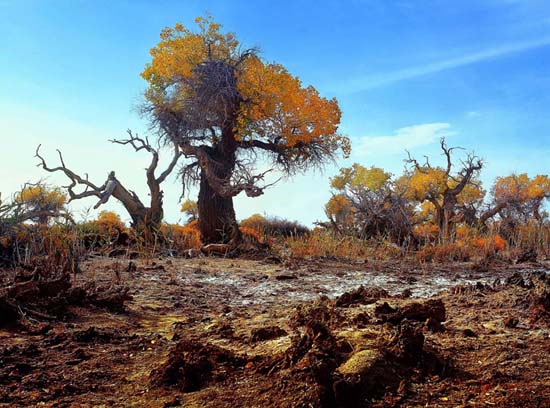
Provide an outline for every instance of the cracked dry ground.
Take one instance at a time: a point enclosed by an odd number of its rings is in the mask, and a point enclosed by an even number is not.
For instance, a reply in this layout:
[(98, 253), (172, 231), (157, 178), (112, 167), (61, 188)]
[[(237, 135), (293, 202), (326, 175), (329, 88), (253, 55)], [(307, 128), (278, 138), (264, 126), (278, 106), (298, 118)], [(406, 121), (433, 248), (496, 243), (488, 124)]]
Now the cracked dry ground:
[[(234, 259), (162, 259), (135, 261), (136, 271), (125, 272), (127, 261), (98, 258), (83, 263), (83, 273), (75, 277), (75, 286), (92, 280), (106, 285), (118, 280), (129, 287), (132, 297), (121, 314), (96, 307), (72, 307), (61, 321), (35, 322), (0, 328), (0, 406), (103, 407), (280, 407), (456, 406), (550, 407), (550, 283), (546, 272), (527, 272), (511, 266), (494, 268), (483, 274), (472, 273), (470, 264), (415, 269), (413, 265), (391, 262), (353, 264), (330, 261), (295, 261), (284, 264)], [(448, 290), (428, 298), (409, 297), (436, 292), (441, 289)], [(532, 265), (531, 270), (546, 266)]]

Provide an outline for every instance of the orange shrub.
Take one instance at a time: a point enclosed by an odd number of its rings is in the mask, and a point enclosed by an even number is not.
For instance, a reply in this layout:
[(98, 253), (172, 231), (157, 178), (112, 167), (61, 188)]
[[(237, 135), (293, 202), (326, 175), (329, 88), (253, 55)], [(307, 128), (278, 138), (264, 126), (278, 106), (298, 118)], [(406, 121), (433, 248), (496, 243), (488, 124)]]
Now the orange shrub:
[(165, 238), (170, 242), (174, 249), (178, 251), (183, 251), (189, 249), (197, 249), (201, 247), (202, 243), (200, 237), (200, 232), (198, 228), (198, 222), (194, 220), (185, 225), (173, 224), (163, 224), (160, 229)]
[(245, 219), (240, 222), (240, 226), (242, 231), (242, 228), (249, 228), (254, 229), (257, 231), (262, 231), (265, 227), (268, 222), (268, 221), (263, 215), (256, 213)]
[(101, 211), (97, 219), (93, 222), (98, 228), (100, 233), (111, 234), (124, 231), (126, 227), (124, 223), (121, 219), (119, 215), (111, 211)]
[(11, 240), (7, 236), (3, 236), (1, 237), (0, 238), (0, 246), (4, 247), (5, 248), (9, 248), (11, 244)]
[(240, 226), (239, 228), (241, 232), (245, 237), (248, 236), (252, 238), (256, 241), (261, 243), (265, 241), (264, 240), (260, 232), (257, 230), (253, 228), (244, 226)]
[(419, 262), (464, 262), (470, 260), (472, 254), (469, 247), (462, 241), (454, 243), (430, 246), (426, 246), (417, 252), (416, 257)]
[(326, 257), (349, 258), (365, 258), (368, 253), (367, 241), (348, 236), (346, 237), (340, 237), (328, 231), (316, 227), (311, 233), (300, 237), (288, 237), (284, 242), (285, 247), (289, 251), (291, 256), (300, 258), (307, 257)]
[(8, 250), (16, 263), (21, 263), (26, 264), (33, 258), (53, 255), (58, 256), (69, 256), (69, 254), (75, 255), (79, 249), (77, 243), (77, 235), (74, 227), (66, 225), (60, 225), (48, 226), (45, 224), (20, 224), (11, 228), (9, 232), (0, 239), (0, 245), (3, 249)]
[(476, 235), (478, 232), (476, 229), (465, 224), (460, 224), (462, 225), (458, 225), (455, 229), (455, 236), (457, 240), (466, 240)]
[(497, 234), (493, 235), (486, 237), (479, 237), (475, 238), (473, 242), (474, 246), (481, 250), (493, 252), (497, 252), (501, 251), (505, 248), (506, 244), (505, 240)]
[(426, 241), (432, 241), (436, 240), (439, 234), (439, 228), (437, 225), (430, 223), (426, 223), (424, 224), (416, 225), (413, 230), (414, 234)]

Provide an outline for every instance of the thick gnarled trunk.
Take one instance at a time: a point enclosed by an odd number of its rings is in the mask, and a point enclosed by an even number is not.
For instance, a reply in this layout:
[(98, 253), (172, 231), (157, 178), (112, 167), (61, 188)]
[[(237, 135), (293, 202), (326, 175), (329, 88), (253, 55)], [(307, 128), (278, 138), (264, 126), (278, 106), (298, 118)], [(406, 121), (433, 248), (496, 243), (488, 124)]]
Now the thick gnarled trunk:
[(229, 185), (233, 173), (235, 169), (237, 144), (233, 132), (234, 122), (230, 121), (223, 129), (220, 142), (212, 148), (205, 151), (206, 155), (201, 165), (200, 180), (200, 187), (198, 199), (198, 223), (202, 242), (206, 244), (215, 243), (229, 243), (235, 246), (239, 243), (241, 236), (236, 219), (233, 203), (233, 197), (234, 193), (229, 190), (225, 191), (221, 184)]
[(200, 189), (198, 199), (198, 206), (199, 216), (198, 221), (203, 243), (222, 243), (237, 242), (239, 235), (239, 231), (233, 205), (233, 198), (220, 196), (209, 184), (204, 172), (201, 172)]
[[(112, 192), (112, 196), (116, 198), (125, 208), (132, 220), (131, 226), (138, 236), (147, 242), (154, 241), (162, 222), (163, 216), (163, 202), (162, 198), (163, 194), (158, 185), (154, 188), (151, 188), (151, 206), (147, 208), (135, 194), (130, 192), (117, 180), (113, 179), (116, 184)], [(96, 206), (97, 207), (109, 197), (103, 197)]]

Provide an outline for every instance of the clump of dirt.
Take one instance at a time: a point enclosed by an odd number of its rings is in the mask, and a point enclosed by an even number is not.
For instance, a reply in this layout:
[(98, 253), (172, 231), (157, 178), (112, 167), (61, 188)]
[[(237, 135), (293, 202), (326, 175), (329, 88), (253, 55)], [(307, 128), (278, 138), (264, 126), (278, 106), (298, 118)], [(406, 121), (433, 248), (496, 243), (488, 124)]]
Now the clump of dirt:
[(335, 299), (335, 306), (340, 307), (348, 307), (355, 304), (361, 304), (366, 305), (374, 303), (381, 298), (390, 297), (387, 291), (381, 288), (375, 287), (370, 287), (360, 286), (359, 288), (353, 291), (347, 292)]
[(72, 304), (84, 305), (89, 304), (107, 309), (114, 312), (123, 312), (125, 303), (134, 299), (130, 293), (130, 288), (126, 285), (117, 284), (105, 285), (98, 285), (93, 281), (81, 286), (73, 287), (67, 295), (68, 301)]
[(265, 327), (253, 328), (251, 331), (250, 340), (252, 343), (263, 341), (275, 339), (289, 334), (283, 329), (277, 326), (267, 326)]
[(75, 265), (51, 263), (46, 259), (24, 267), (19, 267), (14, 270), (12, 278), (5, 280), (0, 287), (0, 325), (17, 323), (22, 321), (26, 327), (30, 327), (29, 317), (36, 321), (53, 321), (62, 317), (66, 314), (69, 306), (90, 304), (108, 309), (112, 311), (122, 311), (125, 302), (132, 299), (127, 286), (115, 284), (107, 286), (96, 285), (93, 281), (86, 283), (82, 286), (74, 286), (69, 271)]
[(237, 355), (230, 351), (214, 345), (193, 340), (180, 340), (170, 352), (167, 360), (158, 368), (152, 371), (150, 375), (150, 380), (153, 385), (162, 386), (174, 386), (184, 392), (191, 392), (199, 390), (209, 384), (219, 382), (225, 380), (230, 372), (242, 366), (246, 363), (246, 358)]
[(529, 276), (529, 278), (532, 289), (530, 296), (531, 311), (530, 320), (531, 323), (535, 323), (541, 320), (550, 321), (550, 279), (548, 275), (544, 273), (534, 273)]
[(334, 381), (333, 376), (335, 370), (351, 350), (348, 344), (338, 341), (329, 327), (332, 322), (334, 326), (341, 316), (334, 316), (334, 309), (330, 309), (325, 298), (311, 306), (298, 308), (292, 320), (292, 324), (295, 330), (290, 347), (282, 353), (269, 359), (259, 366), (258, 371), (273, 376), (276, 382), (276, 388), (282, 389), (287, 384), (307, 384), (308, 387), (295, 395), (296, 406), (311, 406), (326, 407), (335, 406), (335, 399), (332, 387)]
[(446, 312), (444, 304), (441, 299), (432, 299), (422, 302), (415, 301), (410, 303), (407, 303), (395, 309), (393, 308), (386, 302), (376, 307), (375, 312), (375, 316), (384, 322), (398, 323), (405, 319), (410, 320), (425, 322), (429, 319), (440, 323), (446, 321)]
[(127, 336), (123, 335), (116, 330), (113, 329), (97, 328), (95, 326), (91, 326), (84, 330), (79, 330), (72, 333), (71, 338), (74, 342), (83, 343), (96, 343), (115, 344), (119, 342), (127, 339)]
[(312, 327), (319, 326), (319, 328), (326, 327), (330, 328), (335, 327), (341, 324), (343, 317), (335, 308), (333, 303), (327, 296), (323, 296), (318, 299), (308, 304), (302, 304), (297, 306), (294, 313), (291, 317), (289, 323), (292, 328), (297, 329), (301, 327)]
[(0, 311), (4, 312), (0, 316), (0, 324), (12, 323), (25, 316), (32, 316), (33, 318), (51, 320), (60, 315), (65, 311), (67, 304), (66, 295), (71, 286), (70, 274), (59, 267), (54, 270), (38, 266), (31, 271), (21, 268), (16, 270), (11, 281), (6, 282), (0, 289)]
[(390, 331), (375, 329), (375, 323), (365, 335), (371, 338), (365, 342), (365, 338), (360, 336), (353, 339), (341, 336), (343, 326), (347, 326), (346, 333), (354, 333), (357, 327), (350, 331), (349, 322), (336, 312), (329, 302), (322, 300), (311, 306), (299, 308), (292, 320), (296, 331), (293, 337), (291, 346), (281, 354), (260, 366), (258, 371), (273, 376), (278, 387), (284, 388), (291, 382), (298, 384), (308, 384), (308, 388), (296, 393), (294, 401), (298, 406), (333, 407), (337, 406), (342, 408), (363, 406), (373, 398), (380, 397), (390, 390), (397, 390), (403, 380), (410, 380), (411, 375), (418, 379), (428, 374), (439, 374), (443, 363), (434, 364), (435, 355), (424, 350), (423, 324), (407, 320), (406, 316), (421, 318), (422, 313), (429, 317), (442, 319), (440, 304), (431, 302), (417, 302), (403, 309), (400, 319), (394, 321), (397, 326)]

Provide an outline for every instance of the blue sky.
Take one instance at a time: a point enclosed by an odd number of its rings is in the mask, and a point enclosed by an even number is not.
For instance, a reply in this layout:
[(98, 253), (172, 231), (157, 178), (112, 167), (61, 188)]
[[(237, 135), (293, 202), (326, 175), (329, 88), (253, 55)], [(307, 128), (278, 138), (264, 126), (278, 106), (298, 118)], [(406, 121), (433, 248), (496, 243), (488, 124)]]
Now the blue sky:
[[(307, 84), (315, 85), (323, 95), (337, 97), (343, 112), (341, 131), (351, 137), (354, 149), (351, 159), (337, 163), (343, 166), (354, 162), (381, 167), (400, 174), (406, 149), (419, 156), (429, 154), (438, 159), (437, 143), (440, 136), (447, 135), (449, 144), (474, 149), (487, 163), (482, 177), (488, 187), (495, 176), (514, 172), (550, 173), (550, 2), (541, 0), (440, 0), (262, 1), (204, 1), (0, 0), (0, 138), (5, 156), (0, 165), (0, 190), (6, 197), (26, 181), (44, 177), (33, 158), (35, 146), (42, 142), (44, 152), (53, 163), (56, 147), (62, 150), (69, 165), (101, 184), (109, 170), (114, 169), (122, 181), (144, 195), (143, 170), (149, 159), (106, 141), (123, 135), (127, 127), (141, 132), (147, 127), (133, 110), (146, 86), (138, 75), (149, 60), (148, 50), (158, 42), (160, 30), (179, 21), (190, 26), (195, 16), (211, 13), (229, 31), (234, 31), (245, 45), (260, 47), (265, 59), (280, 62)], [(338, 169), (330, 165), (324, 173), (310, 173), (281, 183), (259, 198), (237, 197), (236, 206), (238, 219), (257, 212), (297, 219), (308, 224), (323, 217), (322, 207), (329, 197), (328, 180)], [(165, 184), (167, 220), (177, 222), (180, 187), (175, 179)], [(93, 205), (94, 201), (75, 204), (77, 211)], [(49, 182), (63, 184), (63, 177), (49, 176)], [(126, 216), (114, 202), (108, 206)]]

